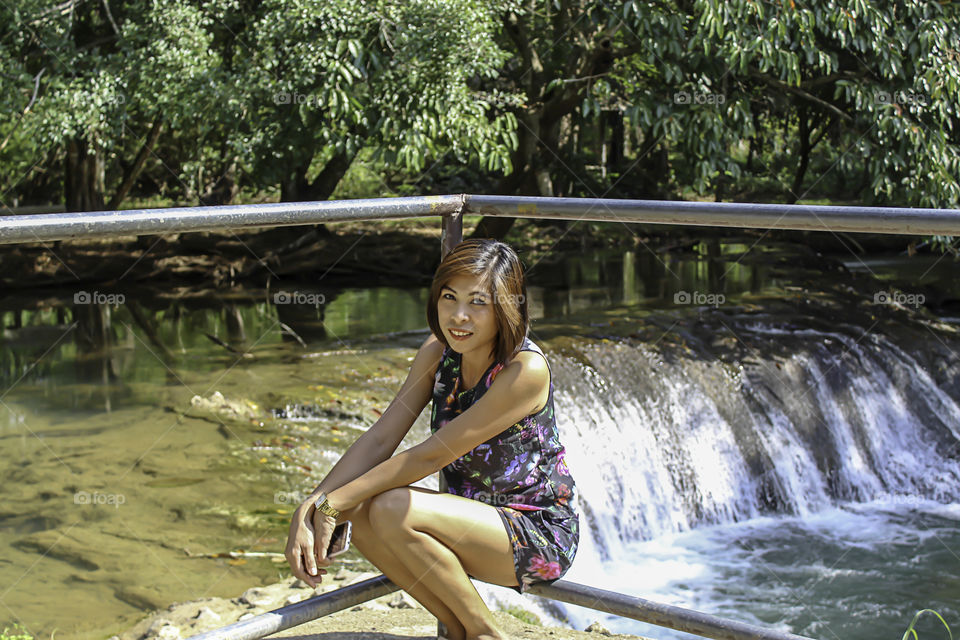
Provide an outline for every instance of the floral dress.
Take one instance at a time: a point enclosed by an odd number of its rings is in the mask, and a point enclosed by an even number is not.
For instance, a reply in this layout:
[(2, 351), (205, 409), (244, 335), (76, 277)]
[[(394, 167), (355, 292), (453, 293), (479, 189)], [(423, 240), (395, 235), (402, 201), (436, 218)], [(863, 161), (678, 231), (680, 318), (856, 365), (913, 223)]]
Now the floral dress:
[[(513, 549), (514, 567), (519, 586), (513, 588), (521, 593), (533, 582), (556, 580), (566, 572), (574, 558), (579, 540), (579, 520), (574, 507), (575, 485), (564, 459), (565, 450), (559, 439), (555, 418), (552, 375), (547, 403), (539, 412), (529, 415), (464, 455), (443, 469), (449, 493), (484, 502), (497, 508), (509, 536)], [(461, 355), (447, 347), (443, 353), (435, 378), (431, 424), (431, 432), (435, 432), (475, 403), (488, 390), (505, 363), (496, 361), (487, 369), (473, 388), (464, 390), (461, 375)], [(525, 338), (520, 350), (536, 352), (545, 357), (537, 345)]]

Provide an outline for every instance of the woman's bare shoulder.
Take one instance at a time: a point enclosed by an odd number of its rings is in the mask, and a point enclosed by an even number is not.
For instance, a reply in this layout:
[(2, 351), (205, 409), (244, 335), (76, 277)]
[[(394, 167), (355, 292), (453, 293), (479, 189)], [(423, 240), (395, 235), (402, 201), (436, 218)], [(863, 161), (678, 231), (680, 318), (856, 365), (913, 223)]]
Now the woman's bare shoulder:
[(446, 347), (433, 333), (430, 333), (427, 339), (423, 342), (418, 350), (417, 357), (422, 358), (435, 369), (439, 364), (443, 353)]
[(539, 352), (526, 350), (516, 353), (508, 362), (507, 366), (515, 370), (519, 381), (520, 379), (536, 386), (541, 386), (549, 384), (549, 368), (544, 356)]

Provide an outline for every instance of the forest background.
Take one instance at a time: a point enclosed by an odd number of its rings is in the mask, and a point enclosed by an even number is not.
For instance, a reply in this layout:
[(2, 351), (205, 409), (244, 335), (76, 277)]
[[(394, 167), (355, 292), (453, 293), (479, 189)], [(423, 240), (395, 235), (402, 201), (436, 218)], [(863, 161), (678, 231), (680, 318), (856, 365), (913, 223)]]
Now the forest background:
[[(960, 205), (960, 7), (952, 2), (698, 0), (694, 1), (340, 0), (205, 1), (159, 0), (15, 0), (0, 5), (0, 206), (21, 211), (92, 211), (139, 207), (314, 200), (462, 192), (552, 196), (886, 205), (956, 208)], [(504, 237), (513, 219), (480, 220), (478, 234)]]

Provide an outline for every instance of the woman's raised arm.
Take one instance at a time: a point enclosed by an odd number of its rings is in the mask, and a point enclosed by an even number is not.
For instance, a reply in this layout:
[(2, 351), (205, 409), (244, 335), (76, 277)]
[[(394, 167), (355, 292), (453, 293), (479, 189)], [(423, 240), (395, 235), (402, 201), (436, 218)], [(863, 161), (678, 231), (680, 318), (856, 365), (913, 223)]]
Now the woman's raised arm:
[(315, 564), (312, 554), (315, 544), (315, 529), (313, 523), (315, 508), (314, 504), (320, 493), (332, 491), (360, 477), (392, 455), (430, 398), (434, 381), (434, 374), (442, 354), (443, 346), (432, 334), (420, 347), (405, 381), (394, 399), (376, 422), (352, 444), (308, 498), (302, 502), (293, 514), (286, 549), (286, 557), (295, 575), (315, 586), (313, 575), (306, 572), (308, 568), (315, 571)]
[(315, 499), (322, 492), (328, 493), (362, 475), (391, 456), (397, 448), (431, 397), (435, 374), (444, 346), (431, 334), (418, 350), (404, 384), (378, 420), (352, 444), (327, 475), (302, 504), (311, 508)]
[(478, 401), (423, 442), (382, 462), (357, 478), (328, 494), (328, 500), (335, 509), (344, 510), (351, 508), (371, 497), (391, 488), (408, 485), (438, 471), (475, 447), (500, 433), (531, 413), (545, 402), (549, 389), (549, 370), (544, 358), (536, 354), (526, 352), (517, 355), (511, 363), (500, 371), (492, 385)]

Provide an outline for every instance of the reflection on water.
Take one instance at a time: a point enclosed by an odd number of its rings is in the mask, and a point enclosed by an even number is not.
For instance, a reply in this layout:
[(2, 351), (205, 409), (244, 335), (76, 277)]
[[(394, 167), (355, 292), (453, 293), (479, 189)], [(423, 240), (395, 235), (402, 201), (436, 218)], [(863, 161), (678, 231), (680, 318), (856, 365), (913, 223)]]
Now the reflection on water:
[[(287, 570), (282, 561), (197, 558), (196, 555), (232, 550), (281, 552), (293, 504), (322, 478), (342, 449), (373, 422), (398, 389), (414, 349), (424, 339), (426, 288), (340, 289), (291, 283), (274, 290), (97, 289), (22, 292), (0, 299), (0, 441), (6, 454), (0, 461), (0, 592), (0, 625), (21, 621), (37, 635), (103, 639), (156, 607), (205, 596), (234, 596), (250, 586), (273, 581)], [(606, 308), (698, 307), (733, 300), (776, 296), (811, 279), (811, 257), (788, 248), (710, 241), (682, 252), (660, 253), (641, 247), (632, 252), (594, 253), (528, 265), (531, 316), (570, 336), (589, 331), (594, 311)], [(422, 415), (404, 444), (418, 441), (427, 431)]]
[[(211, 291), (86, 288), (36, 293), (24, 292), (0, 300), (0, 378), (4, 387), (32, 387), (45, 406), (110, 411), (118, 403), (143, 401), (130, 395), (129, 380), (178, 383), (173, 363), (196, 370), (218, 371), (226, 360), (248, 359), (259, 350), (280, 344), (323, 346), (385, 334), (424, 329), (427, 288), (335, 289), (304, 285), (290, 285), (270, 291), (257, 290)], [(710, 241), (681, 256), (649, 250), (596, 253), (529, 265), (529, 303), (532, 319), (560, 319), (577, 313), (618, 305), (662, 305), (712, 303), (706, 296), (723, 296), (727, 301), (748, 293), (778, 292), (787, 280), (804, 276), (797, 263), (787, 272), (780, 264), (784, 257), (741, 244)]]

